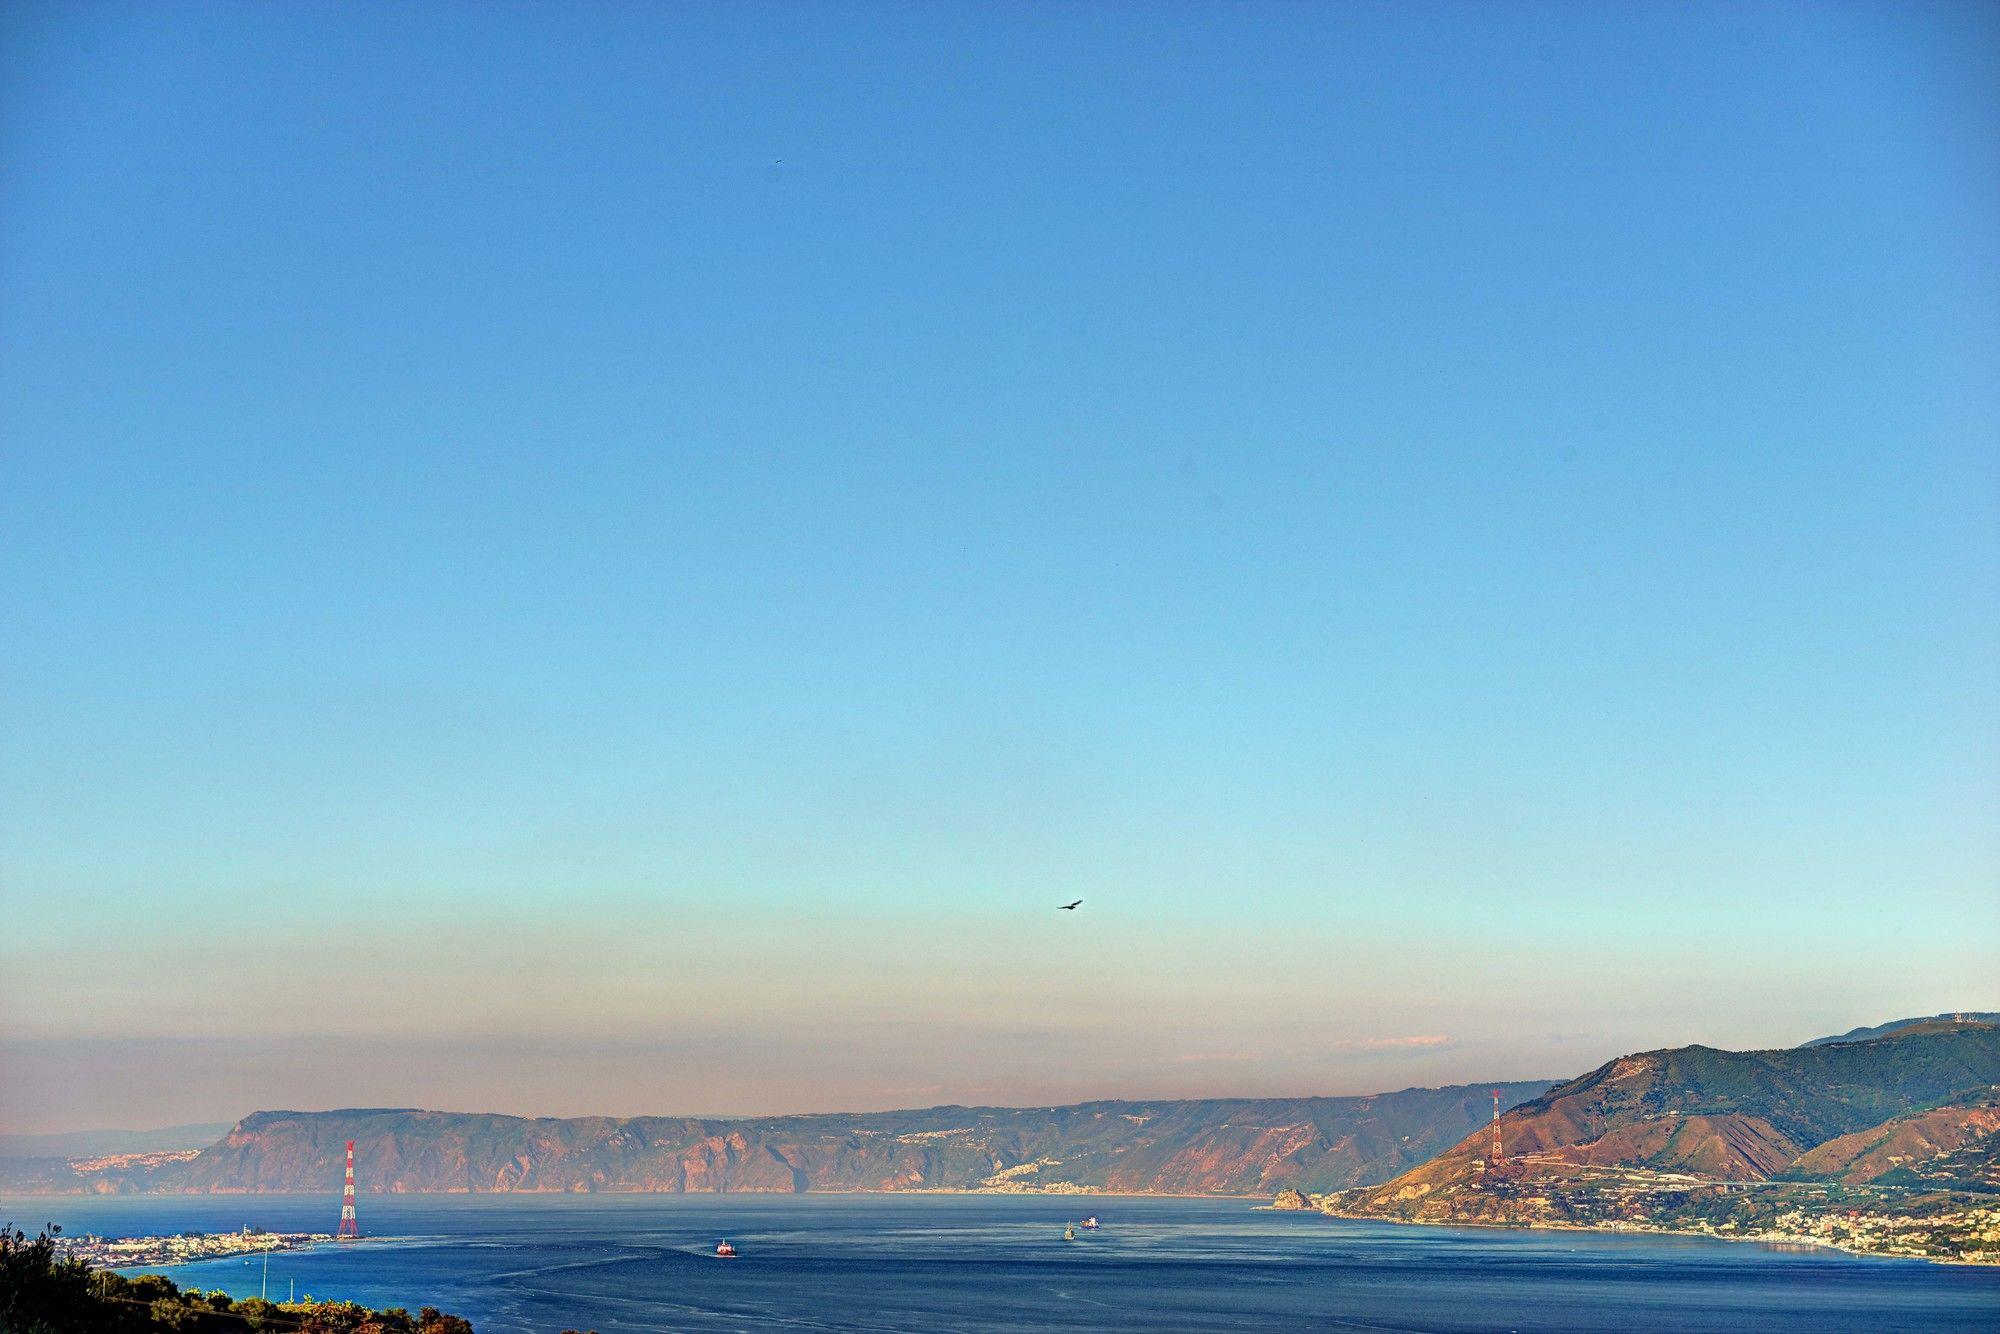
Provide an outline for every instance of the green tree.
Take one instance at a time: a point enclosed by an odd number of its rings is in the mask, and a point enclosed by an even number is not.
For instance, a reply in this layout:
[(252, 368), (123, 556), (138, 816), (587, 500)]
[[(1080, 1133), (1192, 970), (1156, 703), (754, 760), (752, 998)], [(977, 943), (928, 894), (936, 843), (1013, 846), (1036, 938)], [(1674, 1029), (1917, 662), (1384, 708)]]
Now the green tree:
[(58, 1253), (59, 1226), (51, 1224), (33, 1239), (17, 1228), (0, 1227), (0, 1334), (63, 1334), (90, 1327), (96, 1304), (90, 1294), (91, 1272), (86, 1265)]
[(161, 1274), (126, 1278), (63, 1255), (59, 1241), (60, 1229), (52, 1225), (32, 1239), (18, 1229), (0, 1227), (0, 1334), (244, 1334), (456, 1334), (474, 1334), (468, 1321), (425, 1307), (415, 1319), (401, 1308), (377, 1312), (351, 1302), (306, 1302), (279, 1305), (257, 1298), (234, 1301), (224, 1292), (185, 1291)]

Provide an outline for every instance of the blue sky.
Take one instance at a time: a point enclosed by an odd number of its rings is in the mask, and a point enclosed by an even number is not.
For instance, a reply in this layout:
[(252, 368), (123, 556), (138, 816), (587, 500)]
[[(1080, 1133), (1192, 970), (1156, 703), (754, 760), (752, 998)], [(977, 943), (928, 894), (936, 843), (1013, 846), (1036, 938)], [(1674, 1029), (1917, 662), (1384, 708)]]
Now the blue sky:
[[(360, 5), (24, 5), (0, 24), (0, 911), (1, 1040), (19, 1069), (67, 1072), (0, 1095), (8, 1129), (232, 1117), (256, 1105), (392, 1102), (530, 1112), (765, 1110), (1169, 1093), (1357, 1091), (1440, 1080), (1567, 1075), (1637, 1046), (1778, 1044), (1918, 1010), (1994, 1006), (2000, 932), (2000, 452), (2000, 19), (1983, 5)], [(132, 1084), (135, 1058), (191, 1073)]]

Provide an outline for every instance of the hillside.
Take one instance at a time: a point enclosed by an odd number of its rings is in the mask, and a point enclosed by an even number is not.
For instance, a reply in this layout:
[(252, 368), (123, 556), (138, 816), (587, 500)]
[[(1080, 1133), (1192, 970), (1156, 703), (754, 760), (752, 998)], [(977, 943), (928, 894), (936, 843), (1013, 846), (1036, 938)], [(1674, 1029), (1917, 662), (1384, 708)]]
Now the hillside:
[(1804, 1153), (1780, 1174), (1787, 1179), (1836, 1181), (1850, 1185), (1884, 1185), (2000, 1192), (2000, 1090), (1988, 1089), (1939, 1107), (1894, 1118), (1877, 1126), (1834, 1138)]
[(1864, 1041), (1892, 1035), (1930, 1025), (1970, 1022), (2000, 1024), (2000, 1012), (1956, 1012), (1936, 1015), (1901, 1019), (1878, 1025), (1853, 1029), (1844, 1034), (1816, 1038), (1799, 1045), (1807, 1047)]
[[(1779, 1177), (1852, 1185), (1963, 1185), (1992, 1179), (1993, 1113), (1989, 1092), (2000, 1083), (2000, 1026), (1973, 1022), (1934, 1021), (1896, 1029), (1887, 1036), (1774, 1051), (1730, 1052), (1698, 1046), (1642, 1053), (1614, 1060), (1506, 1113), (1501, 1120), (1502, 1157), (1490, 1163), (1491, 1133), (1478, 1131), (1450, 1150), (1378, 1187), (1349, 1190), (1322, 1202), (1330, 1213), (1429, 1221), (1540, 1222), (1658, 1221), (1723, 1198), (1736, 1210), (1757, 1184)], [(1779, 1192), (1786, 1204), (1833, 1197), (1801, 1189)]]
[[(645, 1117), (545, 1119), (401, 1109), (255, 1113), (210, 1147), (182, 1161), (92, 1172), (59, 1162), (13, 1165), (31, 1177), (0, 1184), (15, 1190), (196, 1192), (325, 1191), (337, 1188), (345, 1140), (355, 1140), (363, 1192), (610, 1191), (751, 1191), (984, 1189), (1263, 1194), (1296, 1182), (1319, 1192), (1382, 1181), (1459, 1142), (1490, 1108), (1485, 1085), (1411, 1090), (1364, 1097), (1092, 1103), (1052, 1108), (936, 1108), (909, 1111), (739, 1119)], [(1546, 1091), (1546, 1082), (1502, 1086), (1509, 1106)]]

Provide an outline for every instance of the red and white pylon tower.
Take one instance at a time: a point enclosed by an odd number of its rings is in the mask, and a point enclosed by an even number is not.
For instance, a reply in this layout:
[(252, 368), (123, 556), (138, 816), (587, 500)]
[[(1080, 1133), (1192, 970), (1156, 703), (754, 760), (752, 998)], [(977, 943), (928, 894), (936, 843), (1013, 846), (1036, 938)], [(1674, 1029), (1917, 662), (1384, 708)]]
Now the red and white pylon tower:
[(1492, 1122), (1493, 1138), (1491, 1160), (1496, 1165), (1502, 1160), (1503, 1156), (1500, 1123), (1500, 1101), (1501, 1091), (1497, 1088), (1492, 1090), (1493, 1108), (1493, 1118)]
[(356, 1199), (354, 1156), (354, 1141), (346, 1141), (345, 1175), (340, 1220), (337, 1236), (342, 1241), (359, 1239)]

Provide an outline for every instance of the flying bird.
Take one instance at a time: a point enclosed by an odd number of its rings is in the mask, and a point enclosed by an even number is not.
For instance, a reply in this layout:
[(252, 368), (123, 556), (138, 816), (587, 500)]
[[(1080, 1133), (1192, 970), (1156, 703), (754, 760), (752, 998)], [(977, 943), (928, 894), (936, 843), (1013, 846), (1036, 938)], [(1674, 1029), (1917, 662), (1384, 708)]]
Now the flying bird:
[(1059, 910), (1069, 911), (1077, 909), (1084, 900), (1079, 899), (1070, 903), (1063, 905), (1059, 905)]

